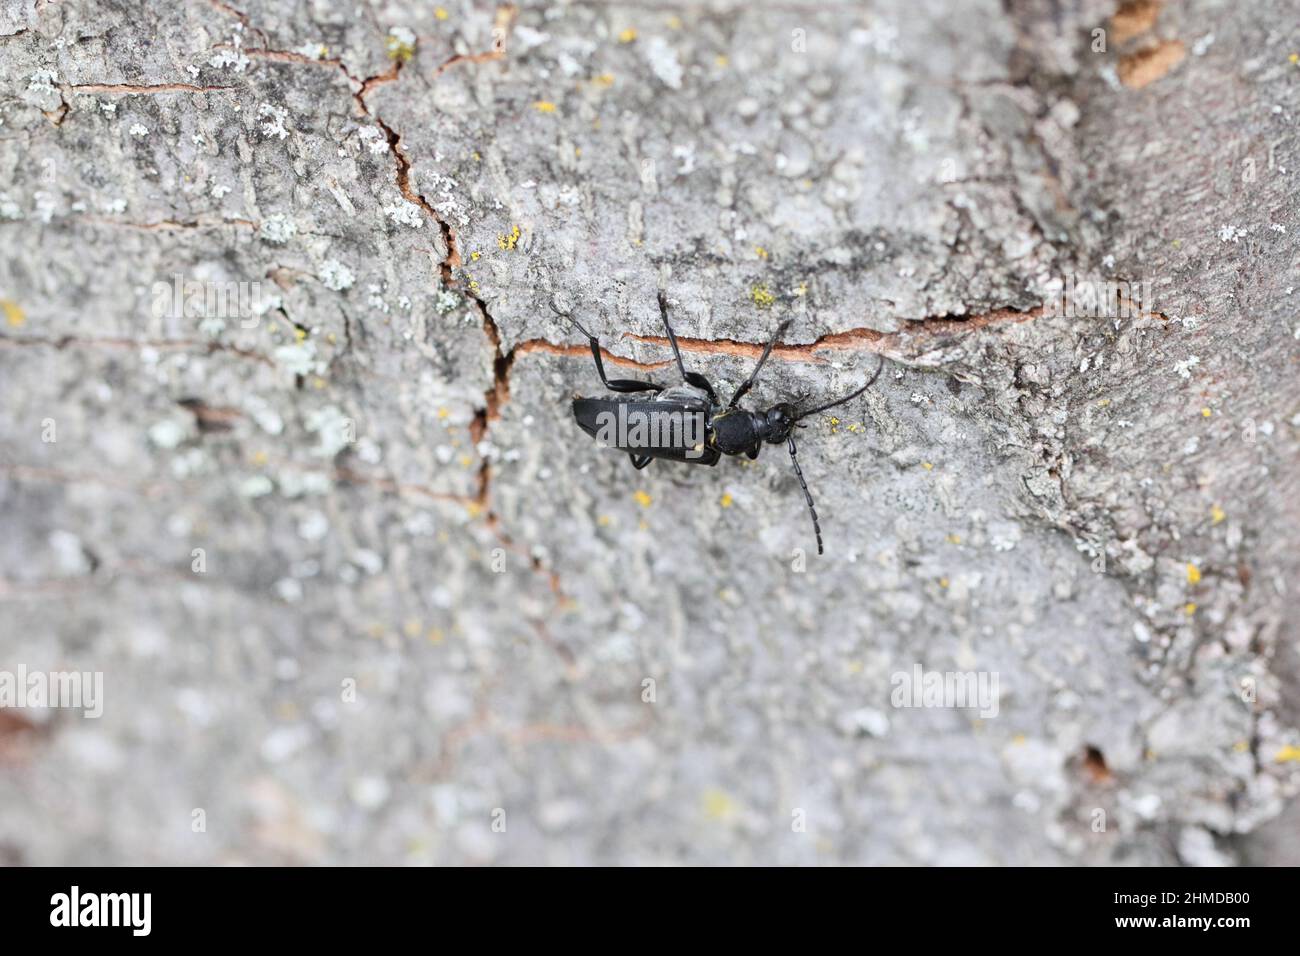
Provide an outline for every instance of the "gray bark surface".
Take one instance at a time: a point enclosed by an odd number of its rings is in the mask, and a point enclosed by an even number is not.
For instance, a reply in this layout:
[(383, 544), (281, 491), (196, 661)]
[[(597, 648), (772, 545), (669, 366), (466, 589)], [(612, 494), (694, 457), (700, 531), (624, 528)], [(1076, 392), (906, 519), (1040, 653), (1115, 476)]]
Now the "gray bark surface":
[[(0, 669), (102, 671), (103, 717), (55, 709), (0, 710), (0, 860), (30, 863), (703, 863), (1034, 864), (1300, 862), (1287, 802), (1300, 785), (1296, 591), (1300, 496), (1297, 139), (1300, 84), (1289, 2), (1105, 2), (607, 3), (63, 2), (0, 2)], [(794, 322), (751, 396), (753, 404), (848, 393), (885, 362), (879, 382), (859, 401), (811, 419), (798, 444), (827, 542), (821, 557), (784, 447), (710, 469), (630, 464), (577, 431), (568, 401), (602, 392), (574, 317), (600, 336), (611, 376), (675, 379), (655, 298), (665, 289), (686, 362), (728, 396), (782, 318)], [(999, 709), (894, 706), (895, 675), (914, 670), (997, 674)], [(1068, 315), (1046, 307), (1073, 276), (1148, 285), (1155, 298), (1121, 316)], [(157, 294), (177, 277), (203, 286), (257, 282), (256, 311), (160, 316)]]

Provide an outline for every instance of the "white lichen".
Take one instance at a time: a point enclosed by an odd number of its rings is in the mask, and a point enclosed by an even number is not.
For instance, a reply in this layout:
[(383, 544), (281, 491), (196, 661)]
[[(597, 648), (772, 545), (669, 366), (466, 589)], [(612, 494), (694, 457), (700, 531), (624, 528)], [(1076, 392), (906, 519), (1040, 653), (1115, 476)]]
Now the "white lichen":
[(645, 56), (652, 70), (658, 79), (671, 89), (676, 90), (681, 89), (683, 70), (676, 52), (663, 36), (656, 35), (647, 39), (642, 47)]
[(282, 140), (288, 137), (290, 131), (284, 126), (289, 116), (288, 110), (268, 103), (263, 103), (258, 109), (258, 116), (264, 119), (260, 127), (263, 134), (268, 137), (275, 136)]
[(272, 356), (276, 363), (289, 373), (296, 376), (306, 376), (314, 373), (318, 374), (324, 370), (324, 363), (318, 359), (315, 344), (309, 340), (285, 344), (274, 349)]
[(326, 287), (334, 291), (343, 291), (351, 287), (355, 281), (355, 274), (344, 265), (336, 260), (330, 259), (321, 266), (320, 279)]
[(306, 416), (305, 423), (308, 431), (318, 435), (318, 447), (312, 452), (317, 456), (329, 459), (336, 455), (351, 442), (354, 434), (354, 424), (337, 406), (329, 405), (309, 412)]
[(374, 127), (363, 127), (358, 130), (358, 136), (368, 151), (373, 155), (385, 153), (390, 149), (388, 142), (382, 131)]
[(383, 211), (388, 218), (396, 224), (409, 226), (413, 228), (420, 228), (423, 222), (420, 207), (404, 199), (399, 199), (384, 206)]
[(442, 289), (437, 292), (434, 297), (434, 307), (437, 312), (442, 315), (447, 315), (454, 311), (460, 306), (462, 301), (460, 296), (454, 292), (446, 289)]
[(237, 488), (237, 492), (241, 497), (253, 498), (265, 496), (273, 491), (273, 483), (266, 475), (253, 475), (244, 479)]
[(233, 67), (235, 72), (243, 73), (252, 61), (236, 46), (235, 48), (224, 49), (217, 52), (208, 62), (210, 66), (223, 69)]
[(272, 215), (262, 222), (259, 231), (259, 235), (262, 240), (275, 244), (282, 244), (286, 243), (295, 236), (297, 231), (296, 226), (286, 215), (277, 213)]

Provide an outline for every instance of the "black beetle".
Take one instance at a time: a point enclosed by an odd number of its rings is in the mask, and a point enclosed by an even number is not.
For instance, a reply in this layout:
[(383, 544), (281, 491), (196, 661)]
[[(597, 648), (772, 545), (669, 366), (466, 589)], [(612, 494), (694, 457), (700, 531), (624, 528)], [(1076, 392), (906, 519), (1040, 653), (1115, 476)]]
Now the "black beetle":
[(604, 445), (626, 451), (638, 471), (657, 458), (711, 466), (716, 465), (722, 455), (743, 455), (755, 460), (763, 443), (786, 443), (814, 525), (819, 555), (824, 553), (820, 526), (812, 497), (800, 467), (793, 432), (800, 420), (844, 403), (862, 394), (873, 384), (883, 368), (883, 357), (871, 379), (864, 386), (841, 398), (800, 412), (791, 403), (781, 402), (762, 413), (735, 407), (751, 387), (779, 338), (789, 326), (789, 320), (781, 323), (764, 349), (752, 373), (723, 406), (709, 381), (703, 375), (686, 370), (670, 320), (663, 291), (659, 292), (659, 304), (666, 332), (684, 382), (668, 388), (653, 382), (606, 378), (598, 339), (573, 318), (569, 319), (588, 339), (598, 374), (606, 388), (616, 393), (654, 392), (654, 398), (639, 401), (628, 398), (575, 398), (572, 407), (578, 425)]

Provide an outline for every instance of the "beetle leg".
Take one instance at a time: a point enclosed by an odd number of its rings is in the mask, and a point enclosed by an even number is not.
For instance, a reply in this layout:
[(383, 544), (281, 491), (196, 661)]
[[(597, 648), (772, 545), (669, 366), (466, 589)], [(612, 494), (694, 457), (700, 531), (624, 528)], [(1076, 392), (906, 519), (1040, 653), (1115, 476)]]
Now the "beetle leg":
[(570, 321), (589, 339), (589, 344), (594, 360), (598, 374), (603, 384), (608, 390), (618, 393), (631, 393), (645, 391), (661, 392), (664, 387), (653, 382), (644, 382), (636, 380), (608, 379), (603, 364), (598, 338), (590, 333), (576, 320), (570, 317)]
[(653, 460), (652, 456), (647, 455), (639, 457), (629, 452), (629, 456), (635, 469), (641, 470), (648, 466)]
[(665, 329), (678, 366), (684, 381), (690, 382), (690, 376), (685, 368), (684, 364), (676, 338), (668, 317), (668, 308), (664, 292), (661, 289), (658, 293), (658, 301)]
[(689, 384), (702, 389), (708, 396), (712, 405), (716, 406), (720, 404), (719, 400), (711, 384), (705, 376), (699, 373), (691, 372), (685, 376), (685, 381)]
[(735, 392), (728, 403), (728, 408), (733, 408), (742, 396), (748, 393), (754, 384), (757, 376), (770, 355), (776, 343), (788, 328), (791, 320), (786, 320), (780, 324), (766, 345), (755, 367), (749, 377)]

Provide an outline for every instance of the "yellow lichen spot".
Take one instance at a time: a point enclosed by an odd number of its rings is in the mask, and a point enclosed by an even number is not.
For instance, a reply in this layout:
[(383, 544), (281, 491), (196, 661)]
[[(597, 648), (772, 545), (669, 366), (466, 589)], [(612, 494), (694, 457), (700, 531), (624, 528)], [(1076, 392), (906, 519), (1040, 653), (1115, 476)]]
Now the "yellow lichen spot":
[(864, 668), (863, 662), (858, 660), (848, 661), (845, 668), (850, 675), (856, 675), (862, 672)]
[(477, 518), (483, 511), (483, 507), (478, 501), (470, 501), (465, 504), (466, 512), (473, 518)]
[(761, 309), (769, 308), (776, 303), (776, 297), (765, 283), (754, 286), (751, 291), (751, 298), (755, 305)]
[(592, 84), (600, 88), (609, 88), (614, 84), (615, 78), (613, 74), (609, 73), (602, 73), (592, 78)]
[(801, 297), (807, 294), (807, 282), (802, 282), (794, 289), (794, 294)]
[(960, 535), (953, 533), (947, 535), (948, 544), (961, 545), (962, 539)]
[(1293, 745), (1286, 745), (1279, 750), (1274, 756), (1274, 761), (1279, 763), (1290, 762), (1300, 762), (1300, 747)]
[(950, 583), (949, 578), (945, 577), (940, 578), (938, 583), (941, 588), (946, 589), (949, 587)]
[(718, 68), (726, 69), (729, 65), (729, 57), (721, 54), (715, 58), (715, 63)]
[(410, 61), (415, 51), (415, 43), (411, 40), (407, 40), (390, 33), (385, 39), (387, 55), (390, 60), (403, 63)]
[(1186, 574), (1188, 583), (1193, 584), (1199, 583), (1201, 579), (1201, 573), (1198, 567), (1194, 564), (1189, 562), (1186, 566)]
[(410, 638), (415, 638), (421, 633), (423, 626), (421, 621), (415, 618), (411, 618), (406, 620), (403, 626), (403, 630), (405, 635)]
[(550, 114), (556, 112), (556, 105), (552, 102), (543, 100), (539, 100), (532, 103), (533, 108), (539, 112)]
[(479, 290), (479, 283), (475, 280), (472, 279), (469, 284), (469, 290), (476, 292)]
[(1239, 752), (1246, 752), (1249, 748), (1249, 742), (1244, 740), (1236, 742), (1233, 747), (1234, 751)]
[(703, 802), (705, 816), (712, 820), (722, 821), (734, 818), (738, 808), (732, 798), (722, 791), (717, 789), (710, 789), (704, 793)]
[(478, 261), (481, 257), (481, 253), (478, 251), (471, 251), (470, 255), (471, 261)]
[(728, 508), (732, 506), (734, 499), (730, 493), (724, 493), (720, 500), (721, 507)]
[(1288, 61), (1293, 64), (1300, 64), (1300, 53), (1293, 53), (1288, 56)]
[(519, 225), (515, 225), (509, 234), (499, 234), (497, 239), (499, 248), (508, 251), (512, 251), (516, 249), (521, 233)]
[(320, 390), (325, 388), (327, 384), (326, 380), (319, 376), (313, 376), (312, 380), (312, 384), (315, 389)]
[(448, 19), (449, 15), (448, 11), (442, 7), (437, 7), (434, 11), (435, 18), (441, 21), (444, 21)]
[(473, 159), (477, 162), (481, 161), (482, 157), (479, 151), (474, 150), (471, 155)]
[(613, 519), (607, 515), (600, 515), (597, 520), (598, 526), (605, 527), (609, 526), (613, 523)]
[(1017, 746), (1022, 746), (1027, 742), (1027, 738), (1025, 734), (1021, 733), (1015, 735), (1012, 740), (1012, 743)]
[(445, 636), (442, 630), (433, 626), (428, 631), (425, 638), (432, 644), (436, 646), (444, 642)]
[(1189, 617), (1195, 615), (1197, 608), (1197, 604), (1189, 602), (1184, 607), (1184, 613)]
[(763, 246), (755, 246), (754, 251), (758, 258), (765, 260), (769, 258), (769, 253)]
[(1211, 509), (1212, 524), (1217, 525), (1226, 519), (1226, 513), (1217, 505), (1213, 505)]
[(265, 452), (258, 450), (251, 458), (252, 463), (257, 466), (262, 466), (266, 464), (269, 459)]
[(444, 420), (448, 418), (450, 413), (448, 409), (444, 407), (440, 407), (437, 411), (437, 416), (440, 420)]
[(17, 328), (22, 326), (26, 320), (25, 312), (18, 304), (9, 300), (0, 300), (0, 306), (3, 310), (7, 325), (12, 328)]
[(472, 462), (472, 458), (468, 455), (463, 455), (459, 457), (459, 462), (462, 467), (467, 468), (471, 466)]
[(330, 344), (337, 344), (337, 337), (335, 333), (331, 332), (326, 334), (326, 341)]
[(649, 507), (652, 501), (651, 495), (642, 490), (637, 490), (634, 494), (634, 498), (638, 504), (645, 508)]
[(638, 31), (634, 28), (625, 28), (618, 36), (619, 42), (625, 44), (630, 43), (636, 40), (638, 36)]
[(1212, 413), (1211, 409), (1208, 407), (1203, 407), (1201, 410), (1202, 417), (1207, 418), (1211, 417)]
[(1107, 398), (1098, 401), (1097, 403), (1099, 407), (1107, 407), (1111, 404), (1111, 400)]
[(677, 30), (682, 28), (684, 22), (676, 15), (670, 15), (665, 22), (670, 29)]
[(928, 471), (933, 470), (934, 466), (933, 463), (927, 461), (920, 464), (924, 469)]

